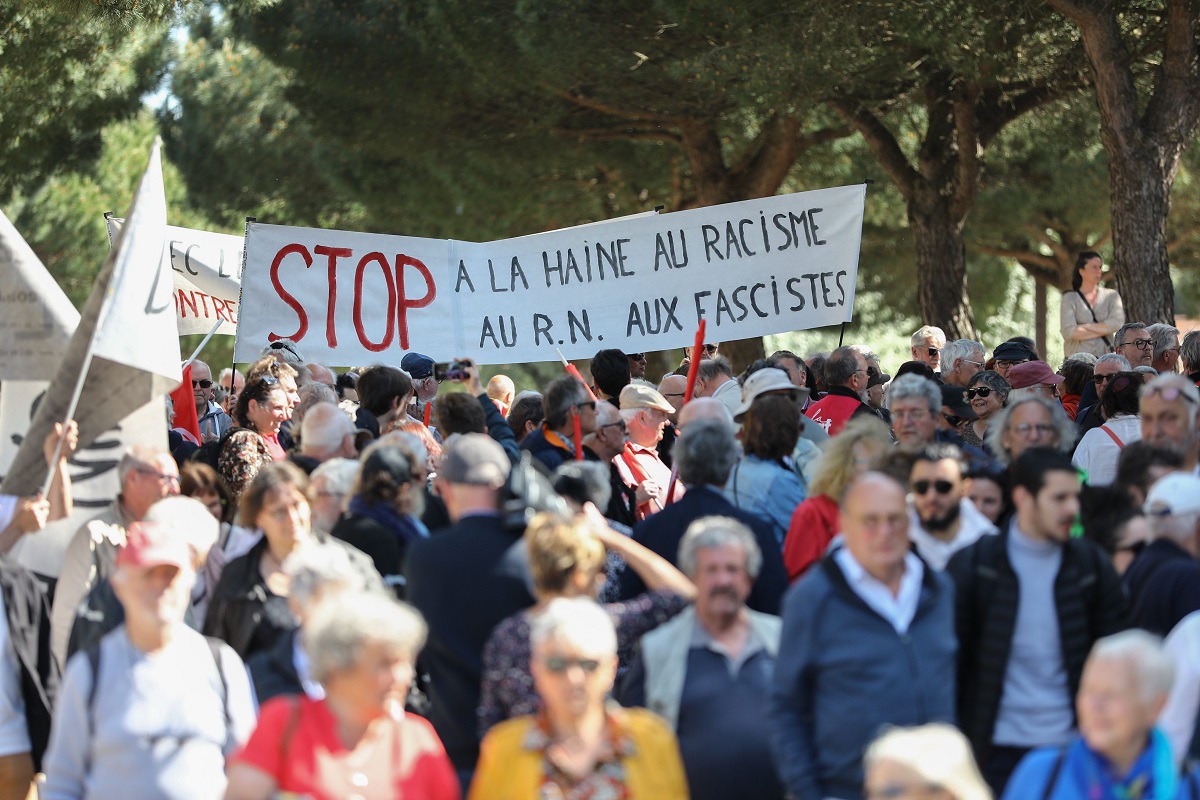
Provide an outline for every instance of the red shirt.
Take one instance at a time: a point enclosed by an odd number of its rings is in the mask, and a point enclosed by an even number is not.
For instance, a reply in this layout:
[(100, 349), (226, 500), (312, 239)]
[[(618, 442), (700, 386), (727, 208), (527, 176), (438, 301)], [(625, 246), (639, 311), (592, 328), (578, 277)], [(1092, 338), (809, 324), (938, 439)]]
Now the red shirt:
[(816, 495), (801, 502), (793, 513), (783, 547), (783, 558), (790, 580), (795, 581), (813, 564), (822, 558), (829, 544), (837, 534), (840, 527), (840, 517), (838, 503), (824, 495)]
[(232, 761), (248, 764), (269, 774), (277, 782), (277, 792), (310, 796), (316, 800), (340, 800), (353, 794), (367, 799), (418, 798), (422, 800), (460, 800), (458, 778), (433, 727), (424, 718), (407, 713), (399, 721), (384, 717), (374, 722), (353, 752), (346, 749), (336, 735), (337, 721), (324, 702), (306, 698), (278, 697), (263, 705), (254, 734)]

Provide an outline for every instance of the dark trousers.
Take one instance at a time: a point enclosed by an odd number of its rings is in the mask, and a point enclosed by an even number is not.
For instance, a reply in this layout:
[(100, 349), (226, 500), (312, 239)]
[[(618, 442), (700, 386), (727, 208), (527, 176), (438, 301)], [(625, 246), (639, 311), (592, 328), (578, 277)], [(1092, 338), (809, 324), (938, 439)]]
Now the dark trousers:
[(980, 766), (983, 776), (997, 798), (1001, 797), (1010, 777), (1022, 759), (1032, 748), (1009, 746), (993, 745), (985, 764)]

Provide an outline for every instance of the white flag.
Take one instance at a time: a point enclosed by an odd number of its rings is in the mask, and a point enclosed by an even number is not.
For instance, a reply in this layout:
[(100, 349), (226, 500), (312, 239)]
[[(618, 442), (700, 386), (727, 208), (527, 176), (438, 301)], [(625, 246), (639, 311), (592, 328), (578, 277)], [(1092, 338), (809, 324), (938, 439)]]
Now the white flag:
[[(4, 494), (31, 495), (39, 489), (47, 473), (41, 443), (55, 423), (64, 421), (81, 372), (88, 369), (74, 417), (79, 424), (79, 449), (86, 448), (132, 413), (152, 402), (162, 403), (163, 395), (177, 386), (181, 379), (180, 354), (172, 298), (172, 280), (162, 260), (166, 217), (159, 148), (156, 142), (120, 237), (96, 279), (81, 320), (51, 382), (0, 490)], [(151, 422), (152, 430), (145, 432), (166, 444), (165, 411), (160, 422)]]
[(0, 356), (0, 380), (50, 380), (79, 321), (79, 314), (24, 239), (6, 217), (0, 212)]

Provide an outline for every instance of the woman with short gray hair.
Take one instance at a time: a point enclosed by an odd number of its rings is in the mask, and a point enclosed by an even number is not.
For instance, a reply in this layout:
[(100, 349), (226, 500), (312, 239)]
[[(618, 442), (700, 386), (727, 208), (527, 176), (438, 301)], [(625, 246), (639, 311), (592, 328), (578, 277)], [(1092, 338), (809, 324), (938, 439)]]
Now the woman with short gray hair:
[(323, 798), (364, 797), (418, 797), (433, 800), (459, 800), (459, 781), (436, 733), (425, 719), (402, 710), (413, 677), (415, 659), (427, 636), (426, 624), (417, 611), (383, 593), (342, 592), (316, 604), (302, 634), (306, 651), (310, 654), (312, 674), (325, 687), (325, 698), (276, 698), (263, 706), (258, 725), (246, 746), (231, 762), (226, 800), (262, 800), (283, 795)]
[(985, 450), (988, 446), (984, 442), (992, 418), (1005, 407), (1011, 387), (1007, 380), (994, 370), (986, 370), (977, 373), (970, 379), (966, 392), (966, 398), (977, 418), (961, 428), (962, 441)]

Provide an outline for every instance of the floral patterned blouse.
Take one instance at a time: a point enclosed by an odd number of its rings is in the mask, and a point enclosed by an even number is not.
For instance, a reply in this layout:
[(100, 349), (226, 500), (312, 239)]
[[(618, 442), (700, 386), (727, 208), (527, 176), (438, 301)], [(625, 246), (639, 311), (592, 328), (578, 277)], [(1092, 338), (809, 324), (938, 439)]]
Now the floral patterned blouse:
[(580, 781), (561, 768), (556, 760), (556, 747), (552, 738), (548, 721), (544, 714), (539, 714), (522, 743), (524, 749), (542, 754), (545, 769), (537, 800), (628, 800), (631, 796), (622, 759), (636, 755), (636, 747), (632, 739), (623, 733), (610, 714), (606, 713), (607, 731), (608, 738), (593, 770)]
[[(509, 617), (496, 626), (484, 649), (482, 686), (480, 706), (477, 712), (480, 736), (496, 724), (512, 717), (537, 714), (541, 709), (541, 701), (535, 690), (529, 667), (532, 652), (530, 635), (532, 611), (527, 609)], [(645, 593), (625, 603), (610, 603), (603, 606), (613, 620), (617, 636), (619, 661), (625, 665), (631, 663), (637, 643), (644, 634), (674, 617), (688, 605), (686, 600), (669, 591)]]
[(218, 472), (233, 495), (235, 505), (263, 465), (274, 460), (263, 437), (253, 430), (244, 429), (232, 432), (218, 455)]

